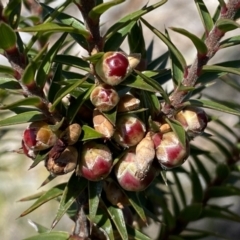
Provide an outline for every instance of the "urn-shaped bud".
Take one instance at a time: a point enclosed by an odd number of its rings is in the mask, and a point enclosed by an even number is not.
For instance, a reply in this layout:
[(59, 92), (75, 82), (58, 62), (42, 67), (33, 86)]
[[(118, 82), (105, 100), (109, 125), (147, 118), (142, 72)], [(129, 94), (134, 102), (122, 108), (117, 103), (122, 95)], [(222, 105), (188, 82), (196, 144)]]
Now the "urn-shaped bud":
[(151, 166), (151, 164), (155, 156), (155, 150), (154, 143), (151, 137), (151, 133), (149, 131), (144, 138), (137, 144), (136, 149), (137, 166), (138, 170), (137, 175), (139, 178), (146, 175), (146, 174), (149, 170)]
[(64, 143), (68, 144), (66, 145), (71, 145), (75, 144), (78, 140), (80, 136), (82, 129), (80, 125), (76, 123), (70, 125), (61, 133), (60, 137)]
[(116, 122), (116, 127), (115, 132), (113, 136), (114, 140), (123, 147), (127, 147), (134, 146), (140, 142), (144, 136), (145, 134), (146, 128), (144, 123), (135, 115), (124, 115), (120, 117), (119, 117)]
[(97, 61), (96, 68), (96, 72), (103, 82), (113, 86), (117, 85), (120, 83), (131, 73), (132, 69), (136, 67), (140, 60), (140, 54), (131, 55), (127, 56), (125, 53), (121, 52), (106, 52), (98, 62)]
[(94, 108), (93, 115), (93, 123), (94, 129), (103, 135), (108, 139), (112, 137), (114, 133), (114, 128), (112, 124), (110, 122), (99, 110), (95, 109)]
[(112, 109), (118, 104), (119, 100), (119, 96), (115, 89), (109, 85), (105, 84), (101, 84), (98, 86), (91, 92), (90, 99), (93, 105), (101, 111), (106, 112), (106, 111), (110, 111)]
[(130, 204), (129, 203), (127, 196), (123, 193), (123, 191), (116, 183), (112, 182), (105, 182), (104, 186), (105, 194), (106, 192), (106, 197), (111, 204), (117, 206), (122, 209), (126, 206)]
[(137, 109), (138, 107), (139, 109), (140, 104), (140, 100), (136, 98), (132, 95), (128, 94), (126, 94), (121, 97), (117, 106), (117, 111), (120, 112), (125, 112)]
[(114, 169), (115, 174), (118, 181), (118, 182), (122, 188), (128, 191), (142, 191), (148, 187), (151, 182), (152, 182), (156, 175), (156, 171), (155, 168), (151, 167), (148, 172), (140, 177), (138, 175), (137, 156), (136, 158), (135, 148), (131, 148), (119, 161), (116, 165)]
[(191, 107), (187, 107), (178, 113), (175, 117), (182, 125), (186, 131), (194, 136), (203, 132), (206, 127), (208, 122), (208, 118), (207, 115), (203, 109), (196, 107), (189, 106)]
[(54, 175), (62, 175), (68, 173), (72, 171), (76, 168), (78, 157), (78, 152), (76, 148), (72, 146), (69, 146), (65, 148), (65, 149), (60, 155), (60, 156), (56, 158), (52, 157), (49, 157), (49, 159), (47, 159), (45, 165), (48, 171), (52, 173)]
[(87, 143), (85, 143), (81, 151), (80, 161), (79, 165), (78, 174), (84, 177), (89, 180), (94, 181), (98, 181), (107, 177), (111, 170), (112, 166), (112, 154), (110, 150), (106, 145), (97, 143), (93, 141)]
[(156, 149), (156, 156), (160, 164), (163, 168), (172, 168), (177, 167), (183, 164), (188, 157), (189, 155), (189, 143), (187, 139), (186, 142), (185, 146), (182, 145), (177, 136), (174, 132), (168, 132), (163, 134), (159, 144)]
[(54, 145), (57, 139), (57, 137), (55, 133), (53, 133), (48, 124), (44, 122), (34, 122), (29, 125), (29, 127), (24, 131), (23, 136), (22, 143), (23, 149), (27, 156), (33, 156), (34, 152), (44, 150)]

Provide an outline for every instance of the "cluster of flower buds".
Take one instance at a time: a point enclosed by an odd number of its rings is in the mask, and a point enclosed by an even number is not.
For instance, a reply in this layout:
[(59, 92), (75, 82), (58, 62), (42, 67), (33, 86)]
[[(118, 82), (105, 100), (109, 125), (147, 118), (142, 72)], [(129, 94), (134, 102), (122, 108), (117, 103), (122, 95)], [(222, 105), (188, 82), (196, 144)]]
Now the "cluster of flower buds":
[(61, 175), (73, 171), (76, 167), (78, 159), (78, 153), (77, 149), (74, 145), (78, 140), (82, 130), (80, 125), (76, 123), (70, 125), (62, 131), (58, 130), (54, 132), (48, 123), (44, 122), (32, 122), (29, 126), (23, 133), (22, 146), (23, 152), (29, 157), (33, 159), (35, 158), (37, 153), (40, 151), (49, 149), (48, 153), (46, 154), (45, 165), (47, 169), (51, 174), (56, 175)]

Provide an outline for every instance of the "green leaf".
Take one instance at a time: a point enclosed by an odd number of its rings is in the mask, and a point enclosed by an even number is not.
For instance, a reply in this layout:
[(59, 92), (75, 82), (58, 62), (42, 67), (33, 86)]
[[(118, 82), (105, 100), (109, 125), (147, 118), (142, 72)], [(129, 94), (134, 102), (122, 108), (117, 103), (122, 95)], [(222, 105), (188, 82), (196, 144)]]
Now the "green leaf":
[(204, 41), (203, 41), (199, 38), (190, 32), (182, 28), (178, 28), (172, 27), (170, 29), (183, 35), (189, 38), (192, 42), (197, 50), (198, 54), (205, 55), (206, 55), (206, 54), (208, 50), (207, 46), (205, 45)]
[(113, 221), (119, 233), (123, 240), (126, 239), (128, 239), (128, 235), (127, 231), (123, 214), (121, 209), (118, 208), (113, 206), (107, 206), (107, 210), (110, 216), (112, 221)]
[(34, 62), (30, 62), (25, 69), (22, 77), (21, 80), (24, 85), (29, 85), (34, 84), (34, 83), (36, 68), (35, 62), (33, 61)]
[(226, 39), (224, 40), (220, 43), (220, 47), (221, 49), (233, 46), (238, 45), (240, 44), (240, 35), (236, 36), (234, 36)]
[(173, 172), (173, 175), (175, 182), (180, 198), (182, 202), (183, 206), (186, 206), (187, 203), (186, 198), (182, 185), (180, 181), (177, 173), (175, 172)]
[(208, 196), (211, 198), (223, 197), (234, 196), (240, 196), (240, 189), (236, 187), (232, 186), (213, 186), (208, 189)]
[(33, 227), (36, 232), (40, 233), (44, 233), (49, 232), (49, 229), (33, 221), (29, 219), (28, 220), (28, 224), (32, 227)]
[[(0, 65), (0, 70), (1, 74), (7, 74), (13, 76), (15, 75), (15, 72), (13, 68), (8, 66)], [(16, 82), (16, 79), (15, 80)]]
[(35, 167), (41, 162), (45, 160), (46, 160), (47, 157), (49, 152), (47, 150), (47, 154), (44, 150), (44, 152), (42, 151), (40, 151), (36, 156), (33, 162), (29, 168), (29, 170)]
[(102, 112), (102, 113), (110, 122), (113, 126), (115, 126), (117, 114), (117, 109), (116, 107), (111, 110), (107, 112)]
[(69, 238), (69, 233), (65, 232), (46, 232), (48, 233), (43, 233), (38, 235), (23, 239), (24, 240), (47, 240), (45, 239), (52, 240), (68, 240)]
[(124, 2), (126, 0), (113, 0), (111, 1), (105, 2), (96, 6), (92, 9), (91, 10), (88, 15), (90, 19), (91, 18), (94, 22), (97, 22), (102, 14), (112, 7), (116, 5)]
[(209, 33), (212, 29), (214, 25), (214, 23), (208, 10), (203, 0), (194, 0), (198, 10), (200, 16), (205, 29), (206, 34), (208, 35)]
[(93, 222), (98, 225), (98, 227), (103, 229), (109, 238), (109, 240), (114, 240), (114, 235), (112, 226), (111, 222), (106, 213), (106, 212), (99, 208), (98, 209), (97, 214), (96, 214), (94, 219)]
[(79, 139), (84, 142), (88, 140), (99, 139), (99, 138), (103, 138), (103, 135), (96, 131), (92, 128), (86, 125), (83, 125), (82, 128), (82, 133)]
[(135, 71), (146, 83), (150, 85), (158, 91), (158, 93), (160, 93), (164, 100), (168, 103), (170, 103), (169, 97), (160, 84), (153, 79), (145, 75), (143, 71), (143, 73), (139, 71), (135, 70)]
[(178, 121), (171, 119), (166, 118), (167, 123), (169, 124), (171, 128), (177, 136), (180, 142), (185, 149), (186, 146), (186, 133), (183, 127), (182, 126)]
[[(0, 77), (0, 89), (9, 89), (14, 90), (21, 89), (21, 87), (19, 83), (20, 82), (15, 81), (17, 80), (13, 78)], [(0, 68), (0, 72), (2, 73), (1, 69), (1, 65)]]
[(155, 59), (151, 61), (149, 59), (149, 62), (147, 68), (147, 69), (151, 70), (154, 69), (158, 69), (165, 68), (169, 57), (169, 51), (166, 51), (166, 52)]
[(56, 55), (54, 59), (54, 62), (61, 63), (61, 64), (70, 65), (70, 66), (78, 68), (85, 71), (90, 72), (89, 63), (82, 59), (78, 57), (69, 55), (64, 55), (58, 54), (60, 55)]
[(174, 216), (178, 216), (180, 212), (180, 206), (178, 200), (176, 196), (176, 194), (171, 185), (169, 185), (169, 191), (171, 196), (171, 200), (172, 204), (171, 204), (173, 211)]
[(99, 204), (101, 194), (103, 186), (103, 182), (101, 181), (96, 182), (88, 181), (89, 200), (89, 217), (92, 222), (95, 218)]
[(6, 109), (10, 109), (20, 106), (36, 106), (36, 107), (41, 103), (41, 99), (38, 97), (27, 97), (29, 98), (25, 98), (13, 103), (6, 105), (0, 106), (0, 108), (1, 110)]
[(61, 102), (62, 98), (64, 97), (72, 91), (76, 89), (78, 87), (85, 81), (86, 81), (86, 80), (88, 76), (84, 77), (83, 79), (79, 80), (74, 84), (69, 86), (58, 96), (57, 97), (53, 103), (50, 108), (50, 111), (53, 111), (59, 102)]
[(21, 214), (20, 217), (21, 217), (25, 216), (38, 208), (42, 205), (51, 200), (58, 197), (59, 196), (63, 194), (63, 191), (66, 185), (67, 184), (63, 183), (52, 188), (39, 197), (37, 201), (30, 207)]
[(40, 24), (35, 26), (23, 28), (18, 30), (18, 31), (23, 32), (52, 32), (50, 33), (57, 32), (61, 32), (74, 33), (82, 35), (86, 38), (88, 38), (90, 35), (88, 31), (84, 29), (79, 29), (74, 27), (59, 23), (48, 22), (46, 23)]
[(221, 19), (223, 18), (219, 19), (216, 23), (216, 25), (221, 31), (226, 32), (234, 30), (240, 27), (240, 25), (236, 22), (234, 20), (228, 19)]
[(65, 40), (67, 36), (67, 35), (65, 32), (51, 47), (47, 52), (42, 61), (38, 69), (36, 76), (36, 84), (41, 88), (43, 88), (46, 82), (48, 76), (50, 72), (52, 63), (55, 56), (59, 50)]
[(200, 99), (196, 100), (192, 99), (184, 103), (184, 105), (188, 105), (201, 107), (206, 108), (217, 110), (223, 112), (229, 113), (235, 115), (240, 116), (240, 111), (233, 109), (225, 105), (215, 102), (208, 100)]
[(179, 217), (182, 221), (187, 222), (191, 222), (199, 219), (200, 216), (202, 211), (203, 207), (201, 203), (194, 203), (192, 204), (187, 206), (183, 209), (179, 215)]
[(136, 192), (124, 191), (124, 192), (127, 196), (130, 203), (137, 213), (144, 223), (147, 223), (147, 219), (142, 205), (139, 198), (137, 193)]
[(17, 201), (22, 202), (29, 201), (37, 199), (42, 196), (47, 192), (45, 191), (41, 191), (43, 192), (39, 192), (26, 197), (22, 198), (19, 200)]
[(191, 170), (190, 177), (191, 178), (192, 190), (193, 202), (196, 203), (201, 202), (203, 198), (203, 191), (201, 183), (199, 177), (199, 175), (194, 168), (191, 163), (192, 162), (189, 162)]
[(68, 182), (66, 186), (62, 195), (58, 209), (56, 216), (53, 221), (52, 226), (53, 229), (59, 221), (70, 207), (75, 200), (79, 195), (86, 187), (87, 185), (87, 181), (85, 178), (81, 178), (75, 175), (77, 174), (74, 172)]
[(68, 107), (67, 115), (70, 120), (71, 124), (74, 120), (74, 119), (82, 105), (88, 98), (89, 100), (89, 97), (91, 93), (95, 86), (94, 83), (88, 90), (79, 95), (74, 103), (75, 104), (70, 105), (69, 109)]
[(8, 126), (13, 125), (25, 123), (29, 122), (33, 122), (37, 121), (46, 120), (46, 116), (41, 113), (38, 111), (30, 111), (28, 112), (24, 112), (13, 116), (2, 120), (0, 120), (0, 127), (4, 126)]
[(159, 31), (154, 27), (149, 24), (146, 20), (142, 19), (141, 20), (152, 32), (166, 44), (169, 49), (170, 54), (175, 66), (178, 67), (179, 71), (180, 72), (181, 72), (182, 77), (178, 75), (176, 79), (173, 79), (175, 83), (175, 84), (179, 85), (183, 78), (183, 74), (187, 66), (186, 62), (184, 58), (177, 48), (175, 46), (170, 40), (170, 39)]
[(203, 66), (203, 70), (202, 68), (203, 73), (208, 72), (213, 72), (222, 73), (220, 72), (230, 73), (238, 75), (240, 75), (240, 71), (239, 68), (230, 67), (226, 67), (217, 65), (211, 65), (213, 66), (207, 65)]
[(127, 226), (127, 229), (128, 235), (134, 238), (134, 240), (151, 240), (151, 238), (150, 238), (146, 235), (134, 228), (129, 226)]
[(0, 44), (0, 48), (7, 51), (10, 50), (14, 49), (16, 46), (17, 38), (16, 40), (16, 35), (13, 29), (8, 25), (2, 21), (0, 23), (0, 40), (1, 38)]

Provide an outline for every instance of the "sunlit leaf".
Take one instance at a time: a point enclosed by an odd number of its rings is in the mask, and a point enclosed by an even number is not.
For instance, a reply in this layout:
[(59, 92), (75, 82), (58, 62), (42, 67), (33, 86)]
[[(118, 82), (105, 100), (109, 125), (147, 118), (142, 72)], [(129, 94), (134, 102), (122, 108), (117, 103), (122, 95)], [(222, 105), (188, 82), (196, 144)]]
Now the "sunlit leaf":
[(82, 134), (79, 139), (82, 141), (84, 141), (96, 139), (103, 138), (103, 135), (96, 131), (92, 128), (86, 125), (83, 125), (82, 128)]
[(127, 231), (129, 235), (129, 236), (134, 238), (134, 240), (151, 240), (151, 238), (141, 232), (134, 228), (130, 226), (127, 226)]
[(226, 39), (221, 42), (220, 44), (220, 48), (225, 48), (233, 46), (238, 45), (240, 44), (240, 35), (236, 36), (234, 36)]
[(28, 224), (32, 227), (33, 227), (36, 232), (41, 233), (49, 232), (49, 229), (33, 221), (29, 219), (28, 222)]
[(38, 235), (23, 239), (24, 240), (47, 240), (45, 239), (52, 240), (68, 240), (70, 235), (68, 234), (70, 233), (64, 232), (48, 232), (46, 233), (42, 233)]
[(234, 20), (228, 19), (221, 19), (223, 18), (219, 19), (216, 23), (216, 26), (221, 30), (224, 32), (226, 32), (231, 31), (240, 27), (240, 25), (236, 22)]
[[(14, 31), (11, 27), (2, 21), (0, 23), (0, 39), (3, 39), (0, 42), (0, 48), (4, 50), (10, 50), (14, 49), (15, 46), (16, 48), (16, 41), (17, 41), (15, 32)], [(17, 51), (16, 49), (15, 51)]]
[(56, 216), (53, 221), (52, 226), (52, 228), (54, 228), (72, 204), (82, 191), (86, 188), (87, 184), (87, 180), (85, 178), (81, 178), (75, 175), (77, 174), (74, 172), (71, 177), (66, 186), (62, 195), (58, 209)]
[(25, 123), (29, 122), (33, 122), (37, 121), (46, 120), (46, 116), (41, 113), (38, 111), (30, 111), (26, 112), (20, 113), (14, 116), (6, 118), (7, 119), (0, 120), (0, 127), (5, 126), (7, 126), (12, 125)]
[(23, 212), (20, 216), (21, 217), (22, 217), (30, 213), (42, 205), (51, 200), (58, 197), (59, 196), (63, 194), (63, 191), (66, 185), (67, 184), (63, 183), (61, 184), (56, 186), (52, 188), (46, 192), (41, 196), (38, 199), (32, 206)]

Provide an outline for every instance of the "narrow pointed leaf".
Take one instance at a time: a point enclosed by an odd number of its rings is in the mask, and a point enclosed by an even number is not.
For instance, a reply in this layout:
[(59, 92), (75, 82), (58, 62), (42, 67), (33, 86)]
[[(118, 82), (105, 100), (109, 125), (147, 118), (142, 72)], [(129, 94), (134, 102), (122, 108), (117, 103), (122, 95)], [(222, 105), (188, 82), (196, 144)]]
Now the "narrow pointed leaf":
[(201, 99), (196, 100), (192, 99), (188, 101), (183, 104), (189, 105), (201, 107), (206, 108), (217, 110), (223, 112), (229, 113), (235, 115), (240, 116), (240, 111), (238, 110), (233, 109), (227, 106), (213, 101)]
[(202, 55), (205, 55), (206, 54), (208, 50), (206, 45), (205, 45), (204, 41), (203, 41), (195, 35), (188, 31), (182, 28), (178, 28), (172, 27), (170, 29), (183, 35), (189, 38), (192, 42), (197, 50), (198, 53)]
[(39, 233), (44, 233), (49, 232), (49, 229), (33, 221), (29, 219), (28, 222), (29, 225), (34, 228), (35, 231)]
[(50, 173), (47, 178), (43, 181), (39, 188), (44, 186), (51, 182), (53, 180), (57, 177), (57, 175), (53, 175)]
[(194, 0), (198, 10), (200, 16), (204, 27), (207, 34), (208, 36), (208, 34), (212, 29), (214, 25), (214, 23), (208, 10), (203, 0)]
[(26, 197), (22, 198), (19, 200), (17, 201), (22, 202), (29, 201), (37, 199), (44, 195), (46, 192), (47, 191), (41, 191), (43, 192), (39, 192)]
[(224, 197), (233, 196), (240, 196), (240, 189), (233, 186), (217, 186), (213, 187), (210, 187), (208, 190), (208, 194), (210, 198)]
[(105, 2), (96, 6), (90, 11), (88, 15), (94, 22), (99, 20), (100, 16), (105, 12), (112, 7), (121, 3), (125, 1), (126, 0), (113, 0), (111, 1)]
[(178, 216), (180, 212), (180, 206), (177, 199), (175, 192), (172, 187), (173, 186), (169, 185), (169, 190), (171, 195), (172, 205), (171, 203), (172, 207), (174, 216)]
[(58, 96), (53, 103), (50, 108), (50, 111), (53, 111), (57, 105), (62, 99), (64, 97), (72, 91), (76, 89), (75, 88), (79, 87), (87, 78), (87, 76), (82, 79), (78, 81), (74, 84), (69, 86), (69, 87), (65, 89), (65, 91)]
[(228, 19), (220, 19), (216, 22), (216, 26), (221, 30), (224, 32), (226, 32), (234, 30), (240, 27), (240, 25), (236, 22), (234, 20)]
[(125, 193), (127, 196), (130, 203), (137, 213), (144, 223), (147, 223), (147, 219), (142, 205), (139, 198), (137, 193), (135, 192), (125, 191)]
[(187, 202), (186, 200), (186, 196), (183, 189), (182, 185), (180, 181), (177, 173), (175, 172), (173, 172), (173, 175), (175, 182), (180, 198), (183, 205), (184, 206), (186, 206)]
[(32, 27), (28, 27), (20, 29), (17, 31), (24, 32), (61, 32), (74, 33), (82, 35), (86, 38), (90, 37), (89, 36), (89, 32), (87, 30), (83, 29), (79, 29), (72, 27), (74, 26), (69, 26), (64, 24), (49, 22), (41, 24)]
[(220, 48), (225, 48), (233, 46), (238, 45), (240, 44), (240, 35), (236, 36), (234, 36), (224, 40), (220, 43)]
[(89, 200), (89, 217), (92, 222), (95, 218), (99, 204), (101, 194), (103, 186), (103, 182), (101, 181), (96, 182), (88, 181)]
[[(184, 72), (187, 67), (186, 61), (185, 60), (181, 53), (179, 51), (170, 40), (169, 38), (159, 31), (154, 27), (149, 24), (146, 20), (142, 19), (141, 20), (152, 32), (166, 44), (169, 49), (170, 52), (172, 56), (172, 59), (174, 59), (174, 63), (178, 68), (179, 70), (182, 74), (182, 76)], [(180, 84), (180, 81), (183, 79), (180, 77), (177, 78), (179, 79), (174, 79), (178, 81), (178, 84)]]
[(2, 21), (0, 23), (0, 39), (3, 39), (0, 42), (0, 48), (4, 50), (10, 50), (16, 47), (16, 41), (17, 43), (16, 35), (13, 29), (8, 25)]
[(68, 240), (70, 235), (68, 234), (70, 233), (64, 232), (46, 232), (48, 233), (43, 233), (38, 235), (23, 239), (24, 240), (47, 240), (45, 239), (52, 240)]
[(52, 188), (45, 193), (40, 197), (38, 199), (32, 206), (23, 212), (20, 216), (21, 217), (22, 217), (30, 213), (42, 205), (51, 200), (58, 197), (59, 196), (63, 194), (63, 191), (66, 185), (67, 184), (63, 183)]
[[(17, 80), (13, 78), (0, 77), (0, 89), (7, 89), (16, 90), (21, 89), (21, 87), (19, 83), (20, 82), (15, 81)], [(0, 73), (1, 71), (1, 66), (0, 68)]]
[(108, 112), (103, 112), (103, 115), (110, 121), (113, 126), (115, 126), (117, 114), (117, 108), (116, 107), (114, 108)]
[(48, 151), (47, 153), (43, 152), (39, 152), (36, 156), (33, 162), (29, 168), (30, 169), (31, 169), (37, 166), (38, 164), (46, 159), (48, 155)]
[(134, 238), (134, 240), (151, 240), (151, 238), (141, 232), (134, 228), (130, 226), (127, 226), (127, 231), (130, 237)]
[(87, 184), (87, 180), (83, 178), (78, 177), (75, 172), (74, 172), (71, 177), (66, 186), (62, 195), (59, 206), (56, 216), (53, 221), (52, 226), (53, 229), (70, 207), (75, 200), (82, 191), (86, 188)]
[(218, 72), (222, 73), (220, 72), (230, 73), (238, 75), (240, 75), (240, 72), (239, 68), (230, 67), (226, 67), (217, 65), (211, 65), (213, 66), (208, 65), (204, 65), (206, 66), (203, 66), (203, 73), (208, 72)]
[(0, 70), (1, 74), (7, 74), (13, 76), (15, 75), (15, 73), (14, 69), (8, 66), (0, 65)]
[(198, 220), (202, 212), (203, 207), (201, 203), (194, 203), (192, 204), (187, 206), (183, 209), (179, 215), (179, 217), (182, 221), (186, 222), (190, 222), (193, 221)]
[(103, 138), (103, 135), (96, 131), (92, 128), (86, 125), (83, 125), (82, 128), (82, 135), (80, 136), (80, 140), (83, 141), (91, 140), (96, 139)]
[(110, 214), (111, 219), (114, 223), (119, 233), (123, 240), (128, 239), (128, 235), (124, 218), (122, 211), (122, 210), (116, 207), (110, 206), (108, 206), (107, 209), (109, 216)]
[(203, 198), (203, 191), (201, 183), (199, 177), (198, 173), (196, 171), (192, 165), (190, 161), (189, 165), (190, 164), (191, 171), (190, 175), (192, 187), (192, 191), (193, 201), (195, 203), (201, 202)]
[(32, 63), (29, 63), (27, 67), (25, 69), (22, 77), (21, 80), (24, 85), (29, 85), (34, 84), (35, 74), (36, 70), (36, 66), (34, 62), (30, 62)]
[(30, 112), (26, 112), (20, 113), (14, 116), (1, 120), (0, 121), (0, 127), (4, 126), (8, 126), (12, 125), (25, 123), (29, 122), (33, 122), (37, 121), (46, 120), (46, 116), (41, 113), (38, 111), (28, 111)]
[(41, 103), (41, 99), (38, 97), (28, 97), (30, 98), (25, 98), (13, 103), (6, 105), (0, 106), (0, 108), (1, 110), (6, 109), (10, 109), (20, 106), (37, 106)]
[(48, 74), (50, 73), (52, 63), (55, 56), (61, 47), (67, 36), (67, 35), (65, 32), (53, 45), (47, 52), (42, 61), (38, 69), (36, 76), (36, 84), (41, 88), (43, 88), (46, 82)]
[(167, 123), (171, 126), (171, 128), (177, 136), (179, 140), (183, 147), (187, 146), (186, 145), (186, 133), (184, 129), (181, 124), (177, 121), (172, 119), (166, 119)]

